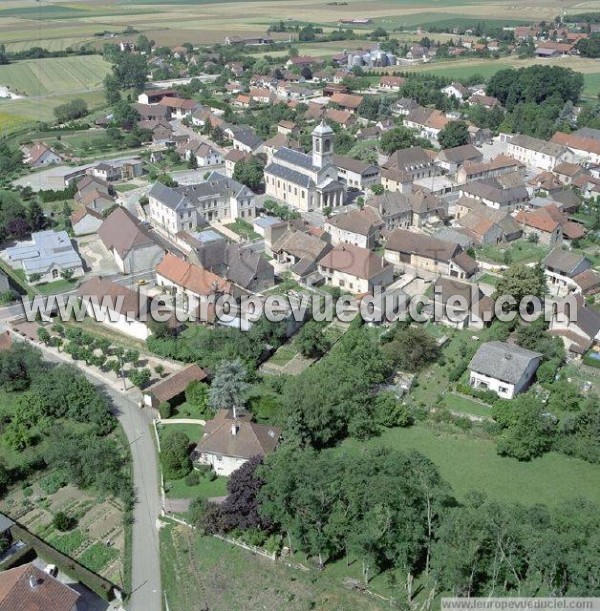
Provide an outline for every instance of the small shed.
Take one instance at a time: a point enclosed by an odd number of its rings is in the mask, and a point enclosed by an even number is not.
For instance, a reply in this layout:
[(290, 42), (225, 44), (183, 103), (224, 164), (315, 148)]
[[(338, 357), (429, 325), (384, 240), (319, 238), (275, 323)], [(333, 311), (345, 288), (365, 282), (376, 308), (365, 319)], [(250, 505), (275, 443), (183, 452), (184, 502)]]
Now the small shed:
[(157, 382), (144, 390), (143, 396), (145, 406), (156, 408), (163, 402), (169, 402), (172, 407), (181, 403), (184, 399), (184, 394), (187, 387), (192, 381), (206, 381), (209, 375), (196, 364), (192, 364), (171, 374), (164, 379)]

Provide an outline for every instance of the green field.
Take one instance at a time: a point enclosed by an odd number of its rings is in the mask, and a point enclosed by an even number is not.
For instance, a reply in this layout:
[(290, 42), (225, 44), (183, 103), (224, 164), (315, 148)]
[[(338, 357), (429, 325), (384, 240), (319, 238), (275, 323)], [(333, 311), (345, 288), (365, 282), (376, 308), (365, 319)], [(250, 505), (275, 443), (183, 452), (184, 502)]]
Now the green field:
[(480, 490), (499, 501), (531, 504), (542, 503), (552, 505), (581, 496), (600, 503), (600, 467), (553, 452), (529, 462), (520, 462), (515, 459), (497, 456), (494, 441), (475, 438), (466, 434), (439, 432), (422, 424), (411, 427), (391, 429), (364, 444), (354, 440), (347, 440), (339, 451), (356, 452), (367, 446), (388, 446), (404, 450), (416, 449), (431, 459), (438, 467), (442, 476), (450, 483), (460, 500), (471, 490)]
[(19, 61), (8, 65), (0, 66), (0, 83), (8, 87), (15, 93), (27, 96), (41, 96), (55, 94), (78, 93), (100, 88), (104, 77), (110, 70), (110, 64), (98, 55)]
[[(18, 100), (4, 101), (0, 101), (0, 131), (11, 128), (18, 127), (21, 123), (31, 121), (51, 121), (55, 120), (53, 109), (75, 98), (80, 98), (87, 102), (89, 110), (91, 110), (103, 107), (105, 103), (104, 95), (101, 90), (87, 92), (56, 95), (45, 97), (34, 97)], [(3, 122), (3, 117), (7, 117), (6, 123)]]

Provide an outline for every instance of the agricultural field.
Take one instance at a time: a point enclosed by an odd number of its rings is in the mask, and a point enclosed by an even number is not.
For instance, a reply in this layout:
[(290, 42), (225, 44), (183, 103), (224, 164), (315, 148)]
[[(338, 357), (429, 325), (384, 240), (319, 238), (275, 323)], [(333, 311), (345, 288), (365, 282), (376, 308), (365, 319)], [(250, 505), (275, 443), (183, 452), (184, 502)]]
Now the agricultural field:
[[(372, 25), (398, 31), (438, 24), (457, 26), (484, 19), (496, 21), (500, 24), (511, 25), (555, 17), (560, 11), (592, 10), (600, 4), (595, 0), (580, 8), (574, 0), (566, 2), (534, 0), (521, 4), (506, 0), (463, 0), (456, 3), (449, 0), (424, 0), (418, 3), (413, 0), (349, 0), (343, 5), (334, 5), (323, 0), (276, 0), (243, 1), (239, 0), (145, 0), (86, 2), (81, 0), (43, 5), (32, 0), (0, 0), (0, 40), (10, 50), (20, 50), (35, 45), (57, 50), (86, 43), (99, 47), (105, 42), (123, 40), (125, 27), (131, 26), (163, 46), (188, 41), (195, 43), (219, 42), (226, 34), (255, 35), (264, 33), (270, 23), (280, 20), (317, 23), (326, 27), (337, 27), (338, 19), (369, 15), (373, 20)], [(107, 31), (113, 33), (116, 38), (107, 40), (95, 35)]]
[(25, 96), (45, 96), (55, 94), (79, 93), (100, 88), (104, 77), (110, 70), (110, 64), (98, 55), (70, 57), (19, 61), (8, 65), (0, 66), (0, 83), (8, 88), (14, 93)]

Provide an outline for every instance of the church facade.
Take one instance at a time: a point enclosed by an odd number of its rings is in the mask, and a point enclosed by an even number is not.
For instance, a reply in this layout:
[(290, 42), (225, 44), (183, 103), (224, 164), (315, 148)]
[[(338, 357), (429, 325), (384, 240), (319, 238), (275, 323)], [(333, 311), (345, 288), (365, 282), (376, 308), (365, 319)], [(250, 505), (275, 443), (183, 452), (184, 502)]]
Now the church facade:
[(307, 154), (285, 147), (279, 148), (272, 156), (264, 171), (266, 190), (266, 195), (274, 198), (302, 211), (321, 210), (328, 207), (335, 208), (343, 206), (345, 193), (344, 186), (338, 179), (338, 172), (333, 162), (334, 132), (323, 120), (312, 132), (312, 154)]

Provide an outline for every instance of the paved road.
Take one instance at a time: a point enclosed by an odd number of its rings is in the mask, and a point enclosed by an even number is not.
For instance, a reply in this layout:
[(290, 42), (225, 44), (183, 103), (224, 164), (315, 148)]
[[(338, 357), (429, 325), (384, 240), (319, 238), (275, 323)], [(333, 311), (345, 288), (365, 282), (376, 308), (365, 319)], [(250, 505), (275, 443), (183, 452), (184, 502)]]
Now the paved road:
[[(152, 416), (147, 409), (140, 409), (136, 401), (116, 390), (102, 378), (86, 370), (80, 369), (93, 384), (105, 391), (112, 401), (113, 409), (129, 441), (132, 459), (134, 487), (136, 498), (134, 510), (132, 562), (132, 591), (128, 606), (129, 611), (162, 611), (162, 604), (158, 520), (161, 510), (157, 453), (151, 427)], [(41, 347), (47, 360), (60, 363), (68, 360)]]

